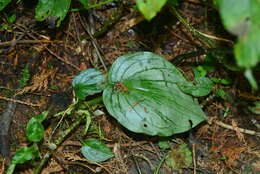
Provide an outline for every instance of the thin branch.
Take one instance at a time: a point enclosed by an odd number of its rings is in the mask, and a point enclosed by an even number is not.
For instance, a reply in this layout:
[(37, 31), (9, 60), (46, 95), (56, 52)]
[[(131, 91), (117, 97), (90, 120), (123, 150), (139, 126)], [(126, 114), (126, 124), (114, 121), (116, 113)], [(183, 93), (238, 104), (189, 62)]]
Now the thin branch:
[(11, 40), (13, 41), (1, 42), (0, 43), (0, 47), (9, 46), (15, 44), (28, 44), (43, 43), (61, 43), (64, 41), (53, 40), (55, 41), (47, 40)]
[(0, 95), (0, 100), (4, 100), (9, 101), (16, 103), (27, 105), (33, 107), (40, 107), (41, 105), (42, 104), (37, 104), (26, 102), (19, 100), (5, 97), (1, 96)]
[(249, 135), (254, 135), (260, 137), (260, 132), (257, 132), (255, 131), (242, 128), (234, 128), (233, 126), (227, 124), (222, 122), (223, 121), (215, 121), (213, 122), (220, 126), (227, 129), (234, 130), (235, 132), (235, 129), (237, 129), (241, 132)]

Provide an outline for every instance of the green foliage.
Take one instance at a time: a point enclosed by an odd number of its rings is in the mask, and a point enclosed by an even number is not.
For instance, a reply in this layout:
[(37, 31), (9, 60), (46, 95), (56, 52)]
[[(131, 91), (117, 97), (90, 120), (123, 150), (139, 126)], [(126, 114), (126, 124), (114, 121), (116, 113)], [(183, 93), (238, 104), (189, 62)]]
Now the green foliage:
[(227, 100), (229, 96), (228, 95), (223, 89), (218, 89), (217, 91), (216, 89), (215, 95), (218, 97), (222, 98), (223, 100)]
[(13, 15), (8, 16), (7, 20), (9, 21), (7, 22), (11, 24), (15, 22), (16, 18), (16, 14), (11, 14)]
[(26, 86), (28, 81), (30, 78), (29, 65), (27, 64), (22, 71), (22, 79), (21, 79), (18, 81), (19, 83), (20, 88), (22, 88)]
[(179, 70), (163, 58), (150, 52), (137, 52), (137, 53), (125, 55), (118, 58), (113, 64), (108, 74), (108, 84), (103, 93), (103, 101), (109, 113), (115, 118), (125, 127), (133, 132), (144, 133), (149, 135), (170, 136), (173, 134), (180, 133), (187, 131), (207, 118), (198, 104), (194, 101), (192, 97), (183, 93), (178, 84), (188, 83)]
[(24, 147), (20, 149), (17, 151), (16, 152), (12, 158), (11, 163), (8, 168), (6, 172), (6, 174), (12, 174), (14, 171), (17, 164), (22, 164), (28, 161), (39, 157), (40, 155), (38, 148), (34, 143), (32, 146), (28, 147)]
[(85, 99), (86, 96), (92, 95), (100, 92), (104, 89), (106, 81), (104, 76), (101, 71), (100, 71), (96, 69), (88, 69), (84, 71), (83, 71), (73, 79), (72, 86), (74, 87), (76, 96), (80, 99)]
[(238, 41), (235, 46), (235, 50), (234, 50), (238, 65), (242, 67), (249, 68), (255, 66), (259, 62), (260, 58), (260, 42), (259, 44), (260, 36), (260, 29), (259, 31), (260, 23), (260, 2), (257, 0), (252, 0), (248, 1), (242, 0), (219, 0), (219, 5), (221, 17), (225, 27), (232, 33), (238, 36)]
[(39, 152), (37, 146), (33, 145), (34, 146), (26, 147), (22, 148), (16, 152), (12, 159), (12, 163), (17, 164), (21, 164), (26, 162), (27, 161), (31, 160), (36, 157), (39, 157)]
[(93, 162), (101, 162), (105, 161), (114, 156), (113, 154), (107, 146), (98, 140), (96, 139), (90, 138), (92, 139), (88, 139), (84, 141), (83, 142), (83, 147), (81, 148), (81, 152), (86, 159)]
[(158, 144), (159, 148), (163, 150), (170, 149), (171, 145), (169, 140), (162, 140), (158, 142)]
[[(199, 105), (191, 96), (184, 93), (182, 91), (183, 84), (189, 84), (189, 88), (196, 88), (198, 92), (205, 94), (203, 82), (198, 82), (197, 86), (193, 86), (193, 84), (186, 81), (181, 72), (170, 63), (158, 55), (148, 52), (139, 52), (122, 56), (117, 59), (112, 66), (108, 74), (108, 79), (103, 94), (103, 101), (109, 113), (115, 118), (125, 127), (133, 132), (144, 133), (149, 135), (170, 136), (173, 134), (179, 133), (187, 131), (206, 119), (206, 117)], [(86, 85), (85, 91), (92, 90), (100, 92), (100, 85), (96, 83), (96, 90), (94, 82), (100, 83), (100, 80), (92, 80), (95, 78), (90, 78), (91, 82), (90, 90), (87, 88), (90, 83), (88, 81), (90, 75), (87, 73), (98, 72), (98, 71), (91, 70), (78, 75), (73, 80), (76, 93), (79, 91), (75, 84)], [(90, 94), (86, 92), (83, 96)], [(99, 72), (98, 77), (101, 75)]]
[(42, 124), (40, 123), (45, 119), (46, 119), (48, 112), (43, 112), (43, 113), (37, 116), (31, 118), (28, 123), (26, 129), (26, 135), (29, 141), (34, 142), (38, 142), (42, 140), (44, 136), (44, 128)]
[(172, 168), (174, 169), (178, 169), (187, 168), (191, 166), (192, 162), (192, 154), (188, 147), (188, 145), (184, 143), (185, 144), (181, 144), (177, 149), (170, 150), (165, 160), (166, 164)]
[(166, 3), (168, 1), (166, 0), (136, 0), (136, 3), (139, 10), (144, 16), (146, 20), (150, 20), (154, 17), (156, 16), (156, 15)]
[(195, 78), (194, 82), (195, 84), (185, 82), (178, 85), (183, 92), (190, 95), (198, 97), (202, 96), (206, 96), (207, 95), (212, 91), (214, 83), (213, 85), (213, 83), (209, 78), (205, 77), (202, 76), (202, 77)]
[[(16, 165), (17, 164), (21, 164), (25, 163), (25, 162), (39, 157), (40, 155), (38, 148), (36, 144), (34, 144), (31, 146), (22, 148), (17, 151), (16, 152), (11, 161), (11, 164), (9, 165), (6, 173), (8, 174), (12, 174), (14, 172)], [(42, 124), (40, 123), (45, 119), (46, 119), (48, 112), (47, 113), (46, 111), (41, 114), (37, 116), (31, 118), (28, 123), (26, 129), (26, 135), (29, 141), (33, 142), (37, 142), (41, 141), (44, 135), (44, 129)]]
[(0, 11), (4, 9), (11, 1), (12, 0), (0, 0)]
[(57, 20), (56, 27), (60, 26), (62, 20), (65, 18), (70, 7), (71, 0), (39, 0), (39, 1), (36, 8), (36, 17), (35, 15), (36, 20), (41, 21), (45, 20), (46, 18), (50, 17)]
[[(257, 0), (252, 0), (248, 1), (242, 0), (219, 0), (219, 4), (220, 12), (224, 25), (228, 31), (238, 36), (238, 41), (235, 45), (234, 52), (238, 65), (247, 69), (251, 68), (255, 66), (259, 63), (260, 59), (260, 29), (259, 31), (260, 25), (260, 2)], [(247, 78), (254, 89), (257, 89), (257, 83), (253, 77), (249, 70), (247, 70), (246, 75)]]

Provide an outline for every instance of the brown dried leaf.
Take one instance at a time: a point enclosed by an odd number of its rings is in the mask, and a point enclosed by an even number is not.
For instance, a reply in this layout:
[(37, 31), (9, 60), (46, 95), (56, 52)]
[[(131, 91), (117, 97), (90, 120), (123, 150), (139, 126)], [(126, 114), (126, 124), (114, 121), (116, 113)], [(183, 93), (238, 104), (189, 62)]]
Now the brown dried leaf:
[(34, 75), (32, 80), (32, 84), (31, 86), (27, 86), (18, 92), (16, 95), (25, 93), (30, 91), (31, 92), (39, 91), (44, 90), (44, 91), (48, 89), (49, 80), (54, 78), (54, 77), (57, 72), (57, 68), (52, 68), (54, 69), (42, 69), (38, 74)]
[(86, 159), (79, 156), (75, 153), (71, 152), (63, 152), (63, 155), (66, 160), (71, 161), (88, 161)]
[(52, 173), (56, 172), (54, 173), (59, 172), (61, 174), (65, 173), (63, 171), (63, 169), (60, 164), (56, 162), (56, 161), (52, 159), (48, 166), (47, 167), (43, 169), (41, 174), (48, 174)]
[(244, 136), (239, 129), (238, 126), (237, 122), (234, 120), (232, 120), (232, 126), (234, 129), (238, 138), (240, 141), (245, 143), (246, 145), (245, 137)]
[(237, 162), (235, 160), (239, 159), (241, 154), (241, 153), (246, 151), (246, 148), (244, 147), (228, 147), (226, 148), (222, 148), (221, 153), (224, 156), (228, 158), (227, 163), (228, 165), (232, 167), (232, 166), (236, 166), (237, 164)]

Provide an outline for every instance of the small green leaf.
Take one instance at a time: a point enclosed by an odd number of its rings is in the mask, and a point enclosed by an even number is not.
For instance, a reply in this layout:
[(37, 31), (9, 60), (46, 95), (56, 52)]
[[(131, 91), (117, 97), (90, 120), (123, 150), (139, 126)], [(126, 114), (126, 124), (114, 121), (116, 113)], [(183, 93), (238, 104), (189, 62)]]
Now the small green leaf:
[(0, 11), (4, 9), (11, 1), (12, 0), (0, 0)]
[(213, 88), (213, 83), (209, 78), (205, 77), (200, 77), (195, 79), (195, 85), (194, 85), (191, 83), (186, 83), (186, 82), (178, 85), (182, 91), (193, 96), (197, 97), (201, 96), (205, 96), (209, 94)]
[(47, 116), (47, 112), (43, 112), (42, 114), (31, 118), (28, 123), (26, 129), (26, 135), (29, 141), (34, 142), (38, 142), (42, 140), (44, 136), (44, 128), (42, 124), (41, 123)]
[(7, 21), (8, 19), (8, 23), (13, 24), (15, 22), (16, 18), (16, 14), (11, 14), (13, 15), (8, 16)]
[(91, 69), (93, 68), (82, 71), (79, 75), (78, 75), (74, 78), (72, 84), (75, 90), (76, 96), (80, 99), (85, 99), (86, 96), (92, 95), (100, 92), (104, 89), (106, 81), (106, 80), (102, 72), (96, 69)]
[(22, 148), (16, 152), (12, 159), (12, 164), (22, 164), (26, 162), (27, 161), (31, 160), (31, 159), (39, 157), (39, 152), (37, 147), (33, 145), (34, 146), (26, 147)]
[(169, 141), (167, 140), (162, 140), (158, 142), (158, 144), (159, 148), (163, 150), (170, 149), (171, 145)]
[(113, 157), (114, 156), (113, 154), (107, 146), (98, 140), (96, 139), (88, 139), (83, 142), (83, 147), (81, 148), (81, 152), (86, 159), (93, 162), (102, 162), (107, 160), (108, 159)]
[(217, 78), (210, 78), (210, 80), (216, 84), (229, 85), (231, 84), (231, 81), (227, 79)]
[(191, 166), (192, 162), (192, 154), (190, 150), (189, 149), (187, 144), (182, 144), (177, 148), (179, 149), (174, 149), (169, 152), (165, 160), (166, 164), (172, 168), (177, 169), (187, 168)]
[(71, 0), (39, 0), (39, 1), (36, 8), (36, 17), (35, 15), (36, 20), (41, 21), (42, 21), (49, 17), (56, 18), (57, 18), (57, 22), (56, 27), (60, 26), (61, 22), (65, 17), (70, 7)]
[(222, 98), (223, 100), (227, 100), (229, 96), (228, 95), (223, 89), (219, 89), (217, 90), (216, 90), (215, 94), (217, 95), (215, 96)]
[(113, 64), (108, 74), (108, 84), (103, 93), (103, 101), (109, 113), (118, 120), (118, 122), (131, 131), (139, 133), (144, 133), (150, 135), (169, 136), (187, 131), (206, 119), (206, 117), (199, 105), (190, 95), (183, 93), (179, 87), (179, 84), (188, 83), (179, 70), (170, 63), (160, 56), (149, 52), (138, 52), (119, 57)]
[(140, 11), (144, 16), (146, 20), (150, 20), (154, 17), (156, 16), (156, 15), (166, 3), (168, 1), (166, 0), (136, 0), (137, 6)]

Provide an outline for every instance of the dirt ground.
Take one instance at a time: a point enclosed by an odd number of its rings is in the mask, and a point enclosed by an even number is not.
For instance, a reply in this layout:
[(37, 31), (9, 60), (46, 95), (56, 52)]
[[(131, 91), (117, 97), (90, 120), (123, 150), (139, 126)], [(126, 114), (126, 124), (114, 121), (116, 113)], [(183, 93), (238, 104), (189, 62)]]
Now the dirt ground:
[[(197, 1), (183, 0), (177, 9), (184, 19), (197, 30), (210, 36), (210, 43), (202, 41), (183, 25), (170, 9), (165, 9), (150, 22), (145, 21), (138, 11), (134, 10), (132, 1), (128, 1), (123, 4), (113, 3), (90, 10), (69, 13), (59, 28), (54, 28), (52, 19), (42, 22), (36, 22), (34, 18), (33, 4), (20, 3), (14, 4), (15, 8), (1, 12), (0, 24), (5, 23), (5, 15), (13, 13), (17, 15), (16, 22), (7, 29), (0, 31), (0, 113), (6, 113), (10, 105), (14, 109), (11, 114), (12, 118), (8, 137), (9, 141), (10, 153), (6, 150), (7, 157), (0, 157), (0, 173), (6, 169), (11, 156), (20, 148), (30, 145), (25, 135), (26, 124), (30, 118), (52, 108), (48, 118), (44, 123), (45, 131), (45, 141), (39, 145), (42, 158), (48, 151), (45, 144), (54, 128), (60, 120), (55, 114), (66, 109), (72, 101), (74, 96), (71, 81), (80, 71), (89, 68), (97, 68), (105, 72), (118, 56), (137, 51), (150, 51), (158, 54), (170, 61), (182, 54), (194, 52), (198, 50), (211, 48), (211, 46), (228, 48), (232, 49), (232, 43), (236, 39), (224, 30), (216, 9), (208, 4)], [(165, 174), (180, 173), (227, 174), (231, 173), (242, 174), (260, 173), (260, 153), (259, 126), (259, 116), (248, 111), (248, 107), (254, 102), (260, 100), (258, 93), (252, 91), (242, 72), (229, 70), (223, 64), (217, 63), (215, 71), (209, 73), (208, 77), (225, 78), (233, 79), (230, 85), (216, 84), (213, 90), (222, 89), (228, 94), (227, 100), (212, 95), (198, 98), (209, 120), (189, 132), (172, 136), (167, 138), (147, 136), (133, 133), (120, 126), (107, 112), (101, 103), (97, 108), (102, 114), (93, 118), (90, 133), (82, 137), (80, 136), (84, 128), (84, 124), (79, 125), (77, 129), (66, 138), (44, 165), (42, 173), (80, 173), (145, 174), (158, 173)], [(115, 156), (107, 161), (100, 163), (89, 162), (80, 153), (80, 139), (97, 138), (102, 140), (113, 152)], [(204, 54), (179, 61), (175, 64), (191, 79), (193, 78), (192, 69), (200, 64), (205, 57)], [(191, 166), (182, 165), (184, 158), (175, 151), (183, 143), (187, 144), (192, 153), (193, 159)], [(15, 173), (31, 174), (36, 163), (27, 163), (16, 166)], [(178, 170), (172, 168), (164, 162), (166, 154), (171, 154), (181, 166)], [(64, 117), (57, 131), (61, 133), (75, 121), (72, 117)], [(26, 65), (31, 76), (24, 87), (19, 87)], [(170, 141), (170, 149), (161, 149), (157, 143), (162, 140)], [(51, 138), (56, 139), (59, 133)], [(2, 143), (8, 140), (1, 138)], [(244, 130), (251, 130), (249, 134)], [(95, 37), (90, 37), (93, 33)]]

